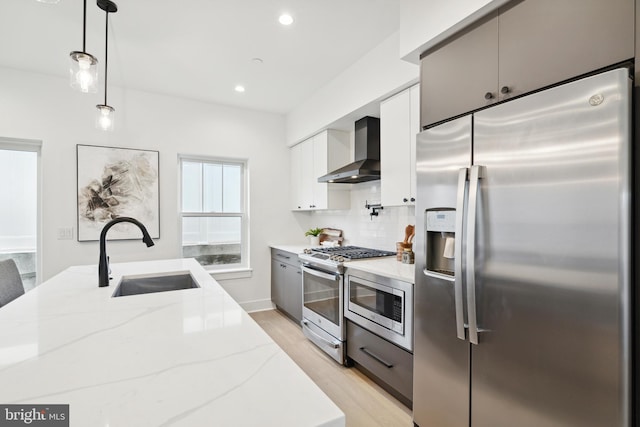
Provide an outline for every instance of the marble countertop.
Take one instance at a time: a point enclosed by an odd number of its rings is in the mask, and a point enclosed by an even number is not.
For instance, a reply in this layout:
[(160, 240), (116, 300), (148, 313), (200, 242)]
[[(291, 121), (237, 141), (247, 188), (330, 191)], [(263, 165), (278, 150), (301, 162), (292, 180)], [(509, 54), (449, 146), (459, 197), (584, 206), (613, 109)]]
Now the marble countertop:
[(358, 270), (392, 278), (414, 284), (415, 278), (414, 274), (415, 264), (404, 264), (397, 260), (395, 256), (391, 256), (389, 257), (385, 257), (351, 261), (344, 264), (347, 269), (347, 273), (351, 270)]
[[(97, 287), (97, 265), (71, 267), (0, 309), (0, 404), (70, 404), (70, 426), (114, 427), (123, 426), (345, 426), (344, 414), (194, 259), (156, 261), (112, 264), (112, 286), (102, 288)], [(200, 288), (115, 298), (111, 297), (122, 276), (176, 272), (190, 272)]]
[(309, 245), (304, 245), (284, 244), (273, 244), (269, 246), (272, 248), (296, 254), (302, 254), (305, 249), (309, 249), (312, 247)]
[[(408, 282), (413, 284), (415, 280), (414, 272), (415, 264), (404, 264), (397, 260), (395, 256), (386, 257), (349, 261), (343, 264), (348, 269), (358, 270), (380, 275)], [(271, 248), (298, 254), (303, 253), (304, 249), (310, 248), (309, 246), (299, 245), (293, 245), (271, 244)]]

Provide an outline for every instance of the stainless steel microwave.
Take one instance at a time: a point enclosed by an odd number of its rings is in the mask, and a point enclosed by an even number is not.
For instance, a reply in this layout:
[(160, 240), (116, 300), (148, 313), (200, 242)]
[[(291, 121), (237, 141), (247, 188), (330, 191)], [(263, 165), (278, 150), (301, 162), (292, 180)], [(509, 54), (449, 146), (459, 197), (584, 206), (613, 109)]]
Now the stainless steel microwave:
[(347, 269), (345, 292), (345, 317), (387, 340), (411, 352), (413, 348), (413, 284), (398, 280), (361, 271)]

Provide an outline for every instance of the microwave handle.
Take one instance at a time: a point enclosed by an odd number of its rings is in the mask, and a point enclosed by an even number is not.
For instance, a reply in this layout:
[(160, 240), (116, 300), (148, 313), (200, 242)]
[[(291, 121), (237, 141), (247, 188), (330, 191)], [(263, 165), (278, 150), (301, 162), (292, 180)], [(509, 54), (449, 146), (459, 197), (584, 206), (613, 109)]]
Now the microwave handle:
[(302, 266), (301, 268), (303, 272), (305, 272), (311, 275), (329, 280), (333, 281), (337, 280), (338, 276), (337, 274), (330, 274), (322, 272), (321, 271)]

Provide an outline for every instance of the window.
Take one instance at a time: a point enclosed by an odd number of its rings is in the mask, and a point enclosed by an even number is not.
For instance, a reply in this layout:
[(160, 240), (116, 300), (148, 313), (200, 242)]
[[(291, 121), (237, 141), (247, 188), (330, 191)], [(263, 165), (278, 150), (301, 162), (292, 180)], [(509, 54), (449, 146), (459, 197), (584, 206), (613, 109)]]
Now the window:
[(38, 217), (39, 195), (38, 183), (40, 142), (0, 138), (0, 193), (5, 201), (0, 206), (0, 260), (11, 258), (15, 261), (21, 276), (25, 290), (29, 290), (36, 286), (39, 280), (38, 275), (40, 262), (38, 253), (39, 243)]
[(248, 223), (246, 211), (247, 186), (246, 181), (246, 163), (242, 161), (234, 161), (180, 157), (181, 181), (181, 216), (182, 238), (182, 257), (194, 257), (202, 265), (209, 269), (222, 270), (248, 268)]

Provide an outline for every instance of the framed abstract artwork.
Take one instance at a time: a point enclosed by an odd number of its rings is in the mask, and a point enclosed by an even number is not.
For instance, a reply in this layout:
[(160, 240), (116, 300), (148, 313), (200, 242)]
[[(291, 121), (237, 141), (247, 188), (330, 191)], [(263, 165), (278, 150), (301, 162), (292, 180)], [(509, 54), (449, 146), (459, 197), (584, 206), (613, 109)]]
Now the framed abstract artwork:
[[(144, 224), (153, 239), (160, 238), (159, 200), (159, 152), (157, 151), (85, 145), (77, 144), (77, 172), (78, 242), (99, 240), (101, 229), (111, 220), (120, 217), (132, 217)], [(140, 230), (134, 225), (129, 223), (119, 223), (110, 230), (107, 237), (111, 240), (119, 240), (138, 239), (142, 237)]]

